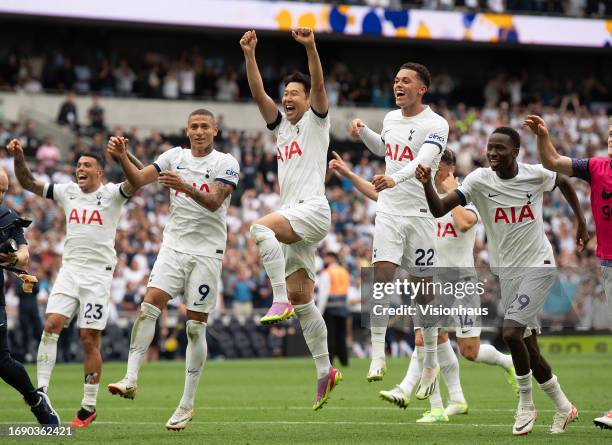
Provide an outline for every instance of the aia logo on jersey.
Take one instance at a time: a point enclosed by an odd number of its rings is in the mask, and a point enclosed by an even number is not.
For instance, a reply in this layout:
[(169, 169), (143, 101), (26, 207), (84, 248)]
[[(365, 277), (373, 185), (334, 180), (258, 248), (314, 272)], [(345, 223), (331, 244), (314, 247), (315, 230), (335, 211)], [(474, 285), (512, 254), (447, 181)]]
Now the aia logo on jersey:
[(396, 143), (394, 149), (388, 142), (386, 145), (386, 153), (385, 157), (389, 158), (390, 160), (397, 161), (402, 161), (403, 159), (407, 159), (411, 161), (415, 158), (414, 157), (410, 147), (406, 146), (400, 151), (399, 145)]
[(290, 160), (294, 156), (302, 156), (302, 151), (297, 141), (292, 141), (290, 145), (286, 145), (284, 148), (284, 157), (279, 147), (277, 147), (277, 159), (282, 162)]
[(451, 237), (458, 238), (458, 236), (454, 227), (453, 224), (449, 222), (443, 227), (441, 223), (439, 222), (438, 221), (437, 237), (440, 238)]
[(93, 224), (104, 225), (100, 214), (98, 210), (88, 211), (87, 209), (83, 209), (80, 213), (76, 209), (72, 209), (69, 216), (68, 220), (68, 224), (72, 223), (89, 225)]
[(501, 208), (496, 208), (495, 213), (494, 222), (497, 223), (499, 222), (507, 224), (521, 223), (526, 220), (535, 220), (532, 210), (530, 206), (526, 204), (521, 207)]
[[(207, 184), (205, 183), (204, 183), (200, 185), (199, 190), (200, 191), (205, 191), (209, 194), (210, 190)], [(179, 194), (182, 194), (186, 196), (184, 197), (190, 198), (190, 197), (187, 193), (177, 190), (175, 190), (175, 197), (179, 196)], [(194, 189), (198, 190), (198, 185), (194, 182), (193, 181), (192, 185)]]

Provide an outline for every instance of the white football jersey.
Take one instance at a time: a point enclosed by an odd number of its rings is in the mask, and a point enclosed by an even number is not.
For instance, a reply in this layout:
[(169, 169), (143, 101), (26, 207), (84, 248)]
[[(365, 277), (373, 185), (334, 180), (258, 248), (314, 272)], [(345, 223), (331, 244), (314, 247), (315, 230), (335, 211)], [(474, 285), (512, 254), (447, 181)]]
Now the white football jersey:
[(97, 271), (112, 271), (116, 265), (115, 237), (123, 206), (129, 197), (122, 191), (122, 184), (108, 183), (99, 187), (94, 193), (83, 193), (75, 182), (62, 184), (46, 183), (43, 192), (43, 196), (54, 200), (63, 207), (66, 217), (66, 235), (62, 259), (62, 265), (74, 266), (80, 269), (91, 269)]
[[(222, 205), (214, 212), (209, 211), (184, 193), (170, 189), (170, 216), (163, 233), (163, 244), (177, 251), (192, 254), (213, 257), (221, 259), (225, 251), (227, 238), (226, 214), (230, 201), (230, 195), (226, 198)], [(205, 157), (194, 157), (189, 149), (175, 147), (163, 153), (153, 164), (159, 172), (167, 170), (172, 170), (186, 182), (201, 191), (210, 192), (217, 181), (237, 186), (240, 172), (238, 161), (231, 155), (214, 150)]]
[[(442, 217), (436, 219), (437, 225), (436, 233), (437, 267), (446, 268), (461, 268), (472, 269), (475, 267), (474, 262), (474, 253), (473, 253), (476, 235), (476, 224), (465, 232), (461, 232), (455, 224), (451, 212)], [(479, 219), (478, 211), (472, 204), (467, 204), (464, 208), (475, 213)]]
[(281, 205), (289, 205), (314, 196), (325, 196), (325, 188), (324, 184), (327, 164), (327, 153), (329, 145), (330, 118), (329, 113), (321, 119), (310, 108), (294, 126), (287, 119), (284, 113), (279, 112), (277, 121), (267, 126), (276, 136), (279, 187), (280, 189)]
[[(439, 148), (439, 154), (434, 160), (431, 166), (433, 177), (436, 173), (441, 155), (445, 148), (448, 137), (449, 126), (445, 119), (434, 112), (428, 106), (420, 113), (411, 117), (404, 117), (400, 109), (389, 112), (384, 118), (381, 136), (386, 148), (385, 160), (386, 164), (385, 175), (389, 176), (400, 170), (417, 157), (423, 144), (433, 144)], [(383, 190), (379, 195), (377, 205), (377, 212), (387, 213), (392, 215), (432, 217), (425, 196), (422, 183), (414, 177), (398, 184), (392, 188)]]
[(540, 164), (535, 165), (519, 163), (518, 175), (510, 179), (501, 179), (489, 168), (480, 168), (470, 173), (456, 190), (468, 202), (472, 202), (478, 210), (485, 227), (492, 268), (505, 268), (498, 271), (501, 276), (510, 276), (514, 272), (507, 268), (535, 267), (554, 267), (555, 263), (552, 247), (545, 234), (542, 212), (543, 193), (555, 189), (556, 173), (546, 169)]

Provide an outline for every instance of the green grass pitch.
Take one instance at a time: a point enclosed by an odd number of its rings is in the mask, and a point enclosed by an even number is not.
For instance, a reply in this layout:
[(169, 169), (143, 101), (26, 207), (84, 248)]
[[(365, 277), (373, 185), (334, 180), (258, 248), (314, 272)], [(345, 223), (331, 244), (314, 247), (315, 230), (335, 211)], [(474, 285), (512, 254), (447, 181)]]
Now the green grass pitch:
[[(125, 369), (125, 363), (109, 363), (104, 366), (101, 388), (98, 398), (98, 418), (89, 428), (77, 431), (72, 438), (11, 438), (6, 435), (7, 425), (14, 423), (31, 423), (33, 417), (17, 393), (4, 383), (0, 383), (0, 443), (131, 444), (293, 444), (349, 444), (375, 443), (444, 444), (517, 443), (542, 444), (612, 444), (612, 431), (603, 431), (593, 426), (591, 419), (612, 408), (612, 389), (610, 384), (612, 354), (575, 354), (548, 357), (566, 393), (582, 414), (563, 436), (550, 436), (546, 431), (553, 415), (552, 404), (536, 386), (534, 390), (539, 416), (534, 430), (528, 437), (513, 437), (510, 432), (517, 400), (511, 391), (500, 368), (461, 361), (461, 378), (470, 409), (468, 415), (453, 417), (448, 424), (416, 425), (415, 421), (429, 405), (413, 398), (407, 410), (402, 410), (379, 400), (378, 390), (391, 388), (400, 381), (406, 371), (407, 359), (388, 360), (389, 371), (383, 382), (367, 383), (365, 377), (369, 361), (352, 359), (350, 367), (343, 369), (344, 379), (321, 411), (313, 412), (315, 369), (310, 359), (207, 361), (200, 384), (195, 418), (183, 432), (166, 431), (164, 426), (182, 395), (184, 367), (182, 362), (146, 363), (141, 370), (138, 395), (134, 401), (109, 395), (105, 385), (121, 378)], [(69, 422), (78, 408), (82, 395), (82, 368), (80, 364), (56, 366), (51, 382), (50, 395), (64, 422)], [(30, 375), (35, 377), (35, 368), (29, 366)]]

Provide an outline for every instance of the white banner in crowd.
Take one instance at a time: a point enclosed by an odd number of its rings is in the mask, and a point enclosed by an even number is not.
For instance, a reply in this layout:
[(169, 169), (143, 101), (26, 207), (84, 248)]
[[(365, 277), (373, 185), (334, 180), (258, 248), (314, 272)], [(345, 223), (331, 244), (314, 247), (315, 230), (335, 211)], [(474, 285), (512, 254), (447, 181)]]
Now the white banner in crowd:
[(55, 0), (51, 1), (29, 0), (0, 0), (0, 13), (116, 21), (224, 28), (272, 30), (287, 30), (293, 27), (306, 26), (314, 28), (319, 32), (407, 39), (438, 39), (464, 41), (592, 47), (612, 47), (612, 20), (561, 18), (500, 14), (415, 10), (390, 10), (360, 6), (348, 6), (290, 2), (274, 2), (250, 0), (239, 1), (233, 0), (129, 0)]

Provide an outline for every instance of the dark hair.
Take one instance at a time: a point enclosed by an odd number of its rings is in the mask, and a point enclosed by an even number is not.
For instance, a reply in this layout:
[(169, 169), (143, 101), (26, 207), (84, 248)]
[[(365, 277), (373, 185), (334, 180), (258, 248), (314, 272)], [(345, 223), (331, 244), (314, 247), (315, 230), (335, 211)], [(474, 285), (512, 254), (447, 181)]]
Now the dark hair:
[(510, 138), (513, 145), (513, 148), (519, 148), (521, 143), (519, 134), (517, 131), (510, 127), (504, 126), (502, 126), (497, 128), (491, 133), (494, 134), (498, 133), (501, 134), (506, 135)]
[(440, 161), (448, 165), (453, 166), (456, 164), (456, 157), (454, 153), (454, 152), (447, 148), (442, 154)]
[(409, 62), (410, 63), (404, 63), (399, 69), (405, 69), (415, 71), (418, 78), (428, 89), (431, 82), (431, 76), (428, 68), (421, 64)]
[(214, 122), (215, 120), (215, 118), (213, 113), (206, 109), (201, 108), (193, 111), (189, 114), (188, 119), (189, 120), (192, 116), (199, 115), (207, 116), (211, 117)]
[(336, 262), (339, 262), (339, 255), (338, 257), (337, 253), (331, 251), (327, 251), (325, 255), (326, 256), (328, 256), (333, 257)]
[(95, 159), (102, 170), (104, 170), (105, 166), (105, 164), (104, 160), (99, 154), (92, 152), (84, 152), (79, 155), (77, 159), (77, 163), (83, 157), (90, 157)]
[(303, 85), (306, 95), (308, 96), (310, 92), (311, 86), (311, 80), (309, 75), (299, 72), (290, 75), (285, 79), (284, 83), (285, 87), (292, 82), (300, 83)]

